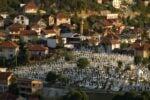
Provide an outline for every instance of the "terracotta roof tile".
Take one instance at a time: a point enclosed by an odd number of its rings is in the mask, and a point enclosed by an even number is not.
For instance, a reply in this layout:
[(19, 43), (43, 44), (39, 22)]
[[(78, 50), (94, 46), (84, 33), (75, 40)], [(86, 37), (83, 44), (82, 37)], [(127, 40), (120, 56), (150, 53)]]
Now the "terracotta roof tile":
[(64, 18), (68, 19), (69, 17), (61, 13), (58, 13), (56, 16), (57, 19), (64, 19)]
[(18, 23), (15, 23), (11, 25), (7, 28), (11, 31), (19, 31), (24, 28), (24, 26)]
[(6, 34), (1, 32), (0, 33), (0, 37), (6, 37)]
[(34, 2), (30, 2), (26, 4), (25, 9), (25, 10), (32, 9), (38, 9), (38, 7)]
[(48, 34), (52, 34), (57, 33), (52, 29), (48, 30), (42, 30), (43, 34), (46, 34), (44, 35)]
[(19, 47), (16, 43), (10, 41), (7, 41), (0, 43), (0, 48), (11, 48), (11, 49)]
[(26, 48), (30, 51), (44, 51), (48, 49), (48, 48), (43, 45), (33, 44), (29, 44), (25, 46), (27, 47)]
[(20, 30), (20, 35), (27, 36), (37, 36), (38, 34), (36, 31), (32, 30), (22, 30), (21, 32)]

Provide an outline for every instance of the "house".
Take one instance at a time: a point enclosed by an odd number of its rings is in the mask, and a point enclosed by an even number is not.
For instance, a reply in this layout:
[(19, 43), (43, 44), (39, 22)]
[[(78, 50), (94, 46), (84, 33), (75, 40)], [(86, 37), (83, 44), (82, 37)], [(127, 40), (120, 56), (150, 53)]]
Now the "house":
[(42, 18), (36, 23), (41, 27), (44, 28), (48, 27), (47, 26), (46, 21)]
[(55, 36), (51, 37), (50, 37), (46, 39), (47, 43), (47, 46), (50, 48), (56, 48), (59, 41), (59, 39)]
[(58, 34), (52, 29), (47, 29), (49, 30), (43, 30), (41, 31), (41, 35), (42, 39), (44, 39), (55, 36)]
[(67, 16), (61, 13), (60, 13), (56, 15), (56, 25), (58, 26), (62, 24), (71, 24), (71, 19)]
[(0, 45), (0, 55), (1, 57), (5, 57), (6, 59), (10, 59), (18, 55), (19, 50), (19, 46), (15, 43), (10, 41), (3, 41), (5, 42), (1, 42)]
[(37, 32), (40, 37), (41, 33), (41, 32), (44, 28), (37, 24), (33, 24), (31, 27), (31, 31), (32, 30)]
[(8, 69), (9, 68), (0, 68), (0, 72), (6, 72)]
[(0, 40), (5, 40), (7, 36), (6, 33), (0, 32)]
[(21, 95), (26, 97), (30, 96), (35, 93), (42, 90), (43, 86), (43, 81), (39, 80), (34, 80), (22, 78), (18, 78), (17, 80), (19, 91)]
[(38, 7), (32, 0), (31, 2), (27, 3), (24, 8), (25, 13), (30, 14), (36, 14), (37, 13), (39, 8)]
[(49, 26), (51, 26), (55, 24), (55, 20), (54, 16), (49, 16), (48, 18)]
[(127, 2), (125, 3), (132, 4), (134, 0), (124, 0)]
[(112, 12), (111, 14), (107, 14), (107, 19), (118, 19), (118, 16), (120, 16), (116, 13), (113, 14)]
[(119, 9), (121, 6), (121, 2), (123, 1), (119, 0), (113, 0), (112, 3), (113, 7), (117, 9)]
[(13, 23), (15, 24), (10, 25), (7, 30), (8, 30), (9, 34), (19, 34), (20, 32), (21, 31), (25, 29), (26, 28), (22, 25), (18, 23)]
[(23, 15), (19, 15), (14, 18), (14, 23), (18, 23), (26, 26), (29, 25), (29, 18)]
[(8, 86), (13, 82), (11, 80), (13, 79), (14, 81), (16, 77), (15, 76), (12, 72), (0, 72), (0, 92), (6, 92), (8, 90)]
[(4, 19), (1, 15), (0, 18), (0, 27), (4, 27)]
[(39, 57), (44, 57), (48, 55), (49, 51), (49, 49), (43, 45), (35, 44), (27, 44), (25, 47), (29, 52), (31, 54), (32, 58)]
[(32, 30), (24, 30), (20, 31), (20, 37), (26, 42), (34, 41), (35, 40), (39, 38), (38, 33), (36, 31)]
[(1, 12), (0, 15), (1, 16), (5, 19), (9, 16), (8, 12)]
[(145, 58), (149, 58), (150, 56), (150, 43), (141, 43), (141, 41), (137, 42), (137, 41), (131, 45), (131, 48), (135, 50), (133, 51), (136, 53), (133, 53), (137, 56), (139, 56)]
[(102, 4), (103, 0), (97, 0), (97, 3)]
[(18, 42), (20, 39), (20, 34), (8, 34), (7, 39), (8, 39), (14, 42)]

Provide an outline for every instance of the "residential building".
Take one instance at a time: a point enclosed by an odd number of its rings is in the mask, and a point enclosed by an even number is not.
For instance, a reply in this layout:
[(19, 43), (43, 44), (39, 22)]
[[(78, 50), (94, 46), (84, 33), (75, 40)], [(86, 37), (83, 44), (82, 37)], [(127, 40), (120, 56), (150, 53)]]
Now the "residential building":
[(9, 34), (19, 34), (20, 32), (21, 31), (25, 29), (25, 28), (22, 24), (16, 23), (13, 24), (8, 27), (8, 30)]
[(119, 9), (121, 6), (121, 0), (113, 0), (112, 3), (112, 4), (114, 8)]
[(45, 45), (33, 44), (27, 44), (25, 47), (29, 52), (31, 54), (32, 58), (38, 57), (39, 58), (44, 57), (48, 55), (49, 51), (48, 47), (43, 46)]
[(102, 4), (103, 0), (97, 0), (97, 3)]
[(20, 94), (23, 96), (27, 97), (30, 96), (35, 93), (42, 90), (43, 86), (43, 81), (39, 80), (33, 80), (29, 79), (19, 78), (17, 81)]
[(15, 43), (10, 41), (3, 41), (5, 42), (1, 42), (0, 45), (0, 55), (1, 57), (5, 57), (6, 59), (10, 59), (18, 55), (19, 50), (19, 46)]
[(135, 51), (135, 55), (138, 56), (145, 58), (149, 58), (150, 56), (150, 43), (142, 43), (144, 44), (138, 43), (133, 43), (135, 44), (131, 46), (133, 47)]
[(30, 2), (25, 5), (25, 10), (24, 8), (25, 13), (30, 14), (36, 14), (37, 13), (39, 8), (38, 7), (32, 0), (31, 2)]
[(7, 36), (6, 33), (0, 32), (0, 40), (5, 40)]
[(18, 23), (26, 26), (27, 25), (29, 25), (29, 18), (23, 15), (19, 15), (14, 18), (14, 23)]
[(56, 15), (56, 25), (58, 25), (58, 26), (62, 24), (71, 24), (71, 19), (67, 16), (61, 13), (60, 13)]
[(1, 15), (0, 18), (0, 27), (4, 27), (4, 19)]
[(20, 32), (20, 37), (26, 42), (30, 42), (38, 39), (39, 37), (37, 32), (33, 30), (23, 30), (21, 31)]
[(42, 39), (46, 39), (45, 40), (50, 37), (56, 36), (58, 34), (52, 29), (48, 29), (50, 30), (43, 30), (41, 31), (41, 35)]
[(49, 22), (50, 27), (51, 26), (55, 24), (55, 20), (54, 16), (49, 16), (48, 20)]
[(0, 72), (0, 92), (4, 92), (8, 91), (8, 86), (13, 82), (11, 81), (16, 79), (15, 75), (11, 72)]
[(31, 27), (31, 31), (32, 30), (37, 32), (40, 37), (41, 33), (41, 32), (44, 28), (37, 24), (33, 24)]

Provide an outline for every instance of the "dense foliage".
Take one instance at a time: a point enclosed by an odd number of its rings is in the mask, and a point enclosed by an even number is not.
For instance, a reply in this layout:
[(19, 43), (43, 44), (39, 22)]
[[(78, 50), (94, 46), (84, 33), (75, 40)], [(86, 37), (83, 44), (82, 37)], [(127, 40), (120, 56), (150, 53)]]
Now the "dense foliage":
[(146, 92), (144, 92), (140, 94), (139, 94), (135, 92), (128, 92), (124, 94), (118, 94), (115, 96), (114, 97), (112, 100), (150, 100), (150, 92), (144, 91)]
[(73, 90), (69, 91), (64, 97), (63, 100), (88, 100), (88, 97), (84, 91), (78, 90)]

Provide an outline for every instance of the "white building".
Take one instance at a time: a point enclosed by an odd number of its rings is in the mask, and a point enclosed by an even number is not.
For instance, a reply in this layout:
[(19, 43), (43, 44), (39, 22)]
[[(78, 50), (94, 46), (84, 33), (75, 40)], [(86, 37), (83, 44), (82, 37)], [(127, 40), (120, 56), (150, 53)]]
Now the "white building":
[(113, 0), (112, 3), (112, 4), (114, 8), (119, 9), (121, 6), (121, 0)]
[(27, 16), (21, 15), (19, 15), (14, 18), (14, 23), (19, 23), (23, 25), (29, 25), (29, 18), (25, 17)]
[(10, 41), (7, 41), (0, 43), (0, 55), (1, 57), (5, 57), (6, 59), (10, 59), (16, 56), (17, 56), (17, 55), (19, 51), (19, 46), (15, 43)]

